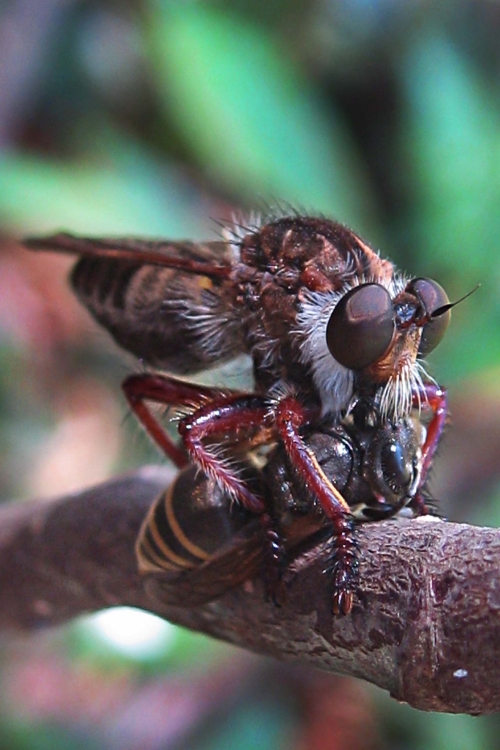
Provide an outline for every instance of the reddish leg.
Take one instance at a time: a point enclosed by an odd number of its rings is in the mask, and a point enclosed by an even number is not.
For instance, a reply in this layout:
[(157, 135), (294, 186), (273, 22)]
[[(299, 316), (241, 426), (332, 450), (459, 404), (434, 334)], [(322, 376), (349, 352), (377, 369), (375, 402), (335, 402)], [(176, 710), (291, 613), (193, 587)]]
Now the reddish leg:
[(179, 432), (190, 455), (207, 474), (211, 476), (237, 499), (244, 507), (258, 515), (265, 539), (267, 555), (265, 573), (267, 594), (276, 604), (285, 597), (282, 582), (282, 568), (284, 557), (284, 549), (282, 539), (275, 527), (274, 519), (268, 511), (262, 499), (254, 495), (223, 460), (209, 451), (202, 442), (221, 434), (234, 440), (247, 440), (252, 433), (270, 427), (273, 421), (268, 402), (260, 397), (249, 395), (245, 396), (226, 397), (199, 409), (195, 413), (184, 418), (179, 425)]
[[(432, 410), (433, 416), (427, 430), (426, 439), (422, 448), (422, 469), (420, 486), (422, 486), (425, 482), (442, 433), (444, 428), (447, 416), (447, 395), (446, 391), (437, 385), (428, 383), (425, 387), (423, 398), (421, 393), (413, 395), (413, 407), (419, 407), (422, 403), (423, 407), (427, 406)], [(429, 509), (419, 490), (412, 501), (411, 506), (418, 515), (425, 515), (429, 513)]]
[(179, 434), (190, 456), (202, 469), (207, 475), (212, 477), (248, 510), (261, 515), (265, 509), (263, 501), (252, 493), (222, 457), (205, 446), (204, 441), (213, 439), (222, 435), (226, 440), (230, 437), (232, 441), (244, 440), (253, 432), (262, 427), (265, 423), (269, 409), (266, 402), (260, 397), (238, 395), (219, 397), (206, 406), (197, 409), (194, 413), (183, 418), (179, 424)]
[(199, 385), (195, 385), (161, 375), (147, 374), (131, 375), (123, 382), (122, 387), (132, 410), (153, 440), (173, 462), (179, 468), (183, 468), (190, 462), (186, 451), (174, 442), (146, 404), (145, 401), (151, 401), (155, 403), (196, 409), (207, 402), (221, 397), (221, 392), (215, 389)]
[[(180, 468), (188, 463), (188, 456), (248, 510), (258, 515), (267, 544), (268, 552), (268, 564), (266, 570), (268, 592), (275, 601), (280, 584), (280, 567), (284, 554), (280, 537), (274, 528), (273, 519), (267, 511), (262, 499), (253, 494), (222, 457), (205, 446), (204, 440), (212, 440), (221, 435), (227, 440), (248, 440), (249, 436), (270, 426), (268, 402), (259, 397), (193, 385), (164, 375), (134, 375), (126, 379), (122, 387), (132, 409), (155, 442)], [(146, 401), (194, 409), (193, 413), (182, 418), (179, 423), (179, 431), (185, 450), (176, 445), (148, 407)]]
[[(427, 432), (427, 436), (423, 448), (423, 455), (422, 478), (424, 482), (425, 480), (445, 425), (447, 414), (447, 394), (445, 390), (434, 384), (426, 384), (425, 389), (425, 397), (427, 402), (433, 413), (433, 417), (430, 423)], [(414, 396), (414, 405), (418, 405), (415, 402)]]
[[(264, 509), (263, 502), (249, 491), (245, 484), (234, 474), (221, 457), (212, 452), (202, 442), (222, 435), (226, 438), (234, 438), (253, 429), (261, 429), (268, 411), (266, 403), (262, 399), (235, 392), (222, 392), (215, 389), (186, 383), (167, 376), (145, 374), (130, 376), (123, 384), (124, 392), (133, 410), (149, 434), (162, 450), (181, 468), (192, 458), (207, 474), (215, 479), (251, 512), (262, 513)], [(185, 450), (181, 449), (171, 438), (147, 405), (146, 401), (179, 407), (187, 407), (195, 411), (180, 420), (179, 431)]]
[(333, 558), (332, 562), (333, 584), (333, 614), (347, 614), (351, 611), (356, 583), (358, 564), (357, 556), (358, 546), (354, 536), (354, 522), (348, 504), (325, 475), (313, 453), (305, 445), (299, 433), (300, 428), (308, 421), (307, 413), (296, 399), (287, 396), (275, 408), (276, 427), (291, 461), (311, 495), (318, 500), (333, 529)]

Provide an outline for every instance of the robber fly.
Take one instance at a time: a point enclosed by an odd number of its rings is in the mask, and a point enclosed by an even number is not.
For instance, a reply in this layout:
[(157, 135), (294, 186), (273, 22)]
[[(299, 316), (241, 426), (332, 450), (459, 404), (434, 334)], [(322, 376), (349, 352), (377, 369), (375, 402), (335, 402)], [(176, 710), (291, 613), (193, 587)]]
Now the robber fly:
[[(371, 400), (384, 422), (404, 420), (416, 403), (428, 402), (435, 413), (428, 440), (437, 440), (444, 422), (445, 396), (427, 377), (421, 359), (439, 343), (449, 322), (451, 304), (440, 285), (427, 278), (407, 279), (348, 228), (328, 219), (296, 215), (227, 229), (224, 240), (204, 243), (81, 238), (65, 234), (27, 240), (28, 247), (81, 254), (72, 274), (73, 289), (83, 303), (119, 344), (151, 366), (186, 376), (245, 353), (251, 356), (256, 390), (251, 394), (208, 388), (156, 373), (131, 376), (123, 384), (129, 404), (151, 436), (180, 469), (191, 459), (247, 510), (266, 519), (265, 504), (213, 446), (216, 440), (247, 443), (249, 435), (279, 439), (308, 492), (316, 498), (334, 529), (334, 611), (346, 613), (351, 609), (356, 550), (348, 504), (326, 475), (302, 439), (301, 430), (309, 424), (336, 423), (362, 399)], [(190, 410), (179, 422), (180, 446), (171, 439), (148, 406), (147, 401)], [(267, 537), (270, 549), (276, 551), (280, 542), (269, 524)]]
[[(193, 464), (182, 471), (168, 489), (157, 498), (144, 521), (136, 545), (136, 556), (142, 574), (162, 574), (161, 586), (169, 603), (195, 607), (219, 597), (260, 573), (265, 581), (268, 572), (261, 526), (257, 518), (232, 500), (216, 481), (200, 473)], [(364, 415), (358, 405), (343, 422), (320, 431), (311, 427), (303, 436), (305, 445), (313, 452), (326, 476), (344, 497), (354, 518), (359, 522), (390, 518), (407, 509), (413, 516), (430, 512), (421, 492), (433, 456), (426, 447), (426, 428), (419, 414), (403, 418), (396, 424), (388, 422), (381, 424), (376, 414)], [(240, 471), (264, 500), (267, 510), (275, 520), (286, 547), (284, 566), (307, 544), (332, 532), (314, 498), (304, 493), (301, 478), (289, 461), (282, 444), (277, 443), (267, 456), (263, 465), (248, 454), (238, 458)]]

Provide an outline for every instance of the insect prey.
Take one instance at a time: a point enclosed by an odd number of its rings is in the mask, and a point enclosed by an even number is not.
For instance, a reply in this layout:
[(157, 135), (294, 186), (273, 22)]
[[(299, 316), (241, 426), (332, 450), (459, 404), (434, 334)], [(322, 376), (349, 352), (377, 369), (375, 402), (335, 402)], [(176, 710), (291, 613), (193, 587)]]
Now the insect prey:
[[(171, 486), (157, 498), (144, 521), (136, 545), (136, 554), (141, 572), (148, 574), (163, 573), (161, 586), (170, 603), (197, 606), (219, 597), (259, 574), (267, 583), (269, 571), (261, 526), (257, 518), (231, 499), (218, 483), (199, 472), (192, 465), (181, 471)], [(422, 492), (431, 458), (426, 440), (427, 429), (418, 413), (397, 422), (381, 424), (373, 414), (366, 420), (359, 406), (340, 424), (318, 431), (316, 427), (306, 430), (303, 441), (313, 452), (327, 477), (340, 491), (356, 521), (375, 521), (404, 513), (416, 516), (430, 512)], [(314, 497), (303, 492), (300, 479), (281, 444), (277, 443), (262, 464), (252, 459), (251, 452), (237, 456), (238, 466), (249, 483), (258, 490), (284, 541), (283, 569), (305, 545), (332, 532)]]

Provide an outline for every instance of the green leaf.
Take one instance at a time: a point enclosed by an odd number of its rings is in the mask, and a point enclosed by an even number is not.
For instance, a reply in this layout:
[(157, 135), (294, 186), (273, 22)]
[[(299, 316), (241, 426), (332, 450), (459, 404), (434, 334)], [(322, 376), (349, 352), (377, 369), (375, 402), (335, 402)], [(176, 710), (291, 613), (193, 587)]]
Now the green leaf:
[(201, 4), (187, 3), (176, 4), (151, 0), (150, 22), (147, 31), (159, 91), (163, 99), (166, 115), (174, 119), (182, 136), (208, 171), (223, 185), (238, 192), (245, 200), (282, 200), (310, 210), (327, 212), (359, 226), (369, 210), (368, 192), (365, 179), (352, 144), (338, 115), (330, 104), (327, 108), (314, 88), (265, 30), (244, 19)]
[(500, 362), (498, 335), (500, 324), (500, 266), (498, 262), (500, 185), (500, 117), (493, 93), (465, 55), (445, 38), (434, 35), (420, 38), (406, 59), (402, 68), (407, 114), (403, 130), (404, 143), (410, 168), (408, 178), (416, 186), (410, 222), (418, 242), (418, 258), (421, 272), (436, 277), (447, 289), (452, 299), (460, 297), (480, 282), (481, 289), (454, 311), (450, 331), (436, 353), (438, 379), (455, 380)]
[(139, 151), (129, 148), (127, 161), (113, 163), (100, 160), (73, 163), (51, 160), (23, 154), (11, 154), (0, 157), (0, 222), (17, 230), (22, 229), (23, 233), (52, 231), (62, 229), (85, 234), (145, 235), (156, 236), (192, 236), (198, 227), (195, 210), (186, 194), (184, 201), (180, 196), (179, 181), (169, 179), (167, 170), (155, 170)]
[(430, 36), (422, 39), (409, 54), (403, 67), (404, 88), (406, 93), (407, 117), (403, 135), (416, 188), (414, 215), (415, 228), (420, 238), (421, 251), (425, 260), (455, 272), (477, 274), (491, 258), (492, 249), (498, 243), (498, 207), (500, 199), (500, 120), (497, 103), (471, 62), (445, 38)]

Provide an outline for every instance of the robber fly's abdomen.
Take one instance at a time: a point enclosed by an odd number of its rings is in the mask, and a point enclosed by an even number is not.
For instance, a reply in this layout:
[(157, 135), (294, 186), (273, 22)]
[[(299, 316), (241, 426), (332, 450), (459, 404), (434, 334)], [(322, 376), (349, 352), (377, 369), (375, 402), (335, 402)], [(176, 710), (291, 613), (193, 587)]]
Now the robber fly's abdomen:
[(176, 270), (156, 266), (140, 265), (99, 257), (84, 257), (75, 266), (70, 279), (76, 294), (98, 322), (109, 331), (118, 344), (148, 364), (179, 374), (194, 373), (228, 360), (240, 353), (242, 348), (240, 325), (227, 296), (220, 287), (223, 282), (211, 280), (204, 276), (187, 274)]

